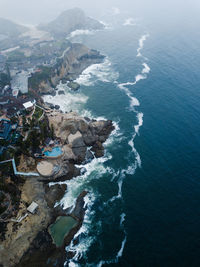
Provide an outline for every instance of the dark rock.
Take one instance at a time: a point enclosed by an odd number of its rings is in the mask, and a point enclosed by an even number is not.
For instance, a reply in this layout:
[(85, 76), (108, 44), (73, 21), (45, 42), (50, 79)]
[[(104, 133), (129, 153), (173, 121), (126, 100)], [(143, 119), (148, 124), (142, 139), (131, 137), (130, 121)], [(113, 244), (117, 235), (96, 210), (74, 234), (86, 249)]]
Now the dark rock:
[(61, 200), (64, 195), (66, 191), (67, 187), (65, 184), (59, 185), (61, 184), (56, 184), (50, 187), (47, 185), (46, 184), (45, 191), (45, 198), (49, 207), (52, 208), (54, 207), (55, 202), (59, 201), (60, 200)]
[(84, 207), (85, 201), (84, 203), (84, 198), (87, 194), (88, 193), (87, 191), (83, 191), (78, 197), (76, 201), (76, 205), (74, 209), (71, 214), (73, 216), (76, 218), (77, 218), (82, 221), (84, 218), (85, 211)]
[(56, 92), (54, 90), (49, 94), (52, 96), (56, 96)]
[(77, 147), (72, 149), (74, 154), (76, 157), (76, 162), (80, 164), (85, 160), (85, 157), (87, 149), (86, 146), (81, 146), (83, 147)]
[(88, 122), (92, 121), (89, 119), (91, 118), (86, 117), (83, 118)]
[(87, 150), (86, 153), (86, 162), (90, 162), (93, 158), (94, 160), (94, 156), (93, 153), (89, 150)]
[(51, 103), (45, 102), (45, 103), (50, 109), (54, 109), (54, 105)]
[(75, 91), (79, 89), (80, 87), (80, 85), (78, 83), (74, 82), (70, 82), (66, 85), (72, 90)]
[(93, 146), (91, 150), (94, 151), (95, 155), (95, 157), (97, 157), (98, 158), (103, 156), (104, 154), (104, 148), (101, 142), (97, 141)]
[(59, 90), (58, 93), (58, 95), (64, 95), (65, 94), (64, 90)]
[(80, 138), (76, 138), (72, 143), (72, 150), (73, 148), (86, 147), (82, 137), (78, 137)]
[(94, 135), (96, 134), (91, 132), (93, 131), (89, 131), (85, 134), (83, 134), (83, 139), (85, 143), (87, 146), (91, 146), (98, 140), (98, 136), (96, 135)]
[(59, 111), (60, 107), (59, 105), (55, 105), (54, 107), (57, 111), (58, 109)]
[(78, 122), (78, 126), (77, 127), (78, 129), (81, 133), (82, 134), (89, 132), (88, 131), (89, 126), (88, 125), (85, 121), (81, 120)]

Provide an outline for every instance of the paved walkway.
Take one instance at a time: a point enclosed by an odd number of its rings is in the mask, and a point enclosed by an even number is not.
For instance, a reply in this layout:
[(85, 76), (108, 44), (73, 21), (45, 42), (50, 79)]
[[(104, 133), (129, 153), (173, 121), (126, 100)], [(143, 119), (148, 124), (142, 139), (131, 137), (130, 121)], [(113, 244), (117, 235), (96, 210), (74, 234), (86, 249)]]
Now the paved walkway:
[(30, 176), (35, 176), (39, 177), (39, 174), (34, 172), (25, 173), (23, 172), (19, 172), (17, 171), (15, 162), (14, 158), (12, 159), (0, 162), (0, 164), (7, 163), (8, 162), (12, 162), (14, 173), (15, 175)]

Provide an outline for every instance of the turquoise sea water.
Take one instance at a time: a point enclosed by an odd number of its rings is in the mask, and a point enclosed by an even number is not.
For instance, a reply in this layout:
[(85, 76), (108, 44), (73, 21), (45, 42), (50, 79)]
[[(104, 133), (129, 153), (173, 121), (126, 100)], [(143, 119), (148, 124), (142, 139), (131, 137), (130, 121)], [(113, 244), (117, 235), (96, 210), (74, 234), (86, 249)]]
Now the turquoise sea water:
[(200, 232), (199, 228), (200, 218), (200, 141), (199, 137), (200, 129), (199, 121), (200, 117), (200, 78), (199, 74), (200, 64), (200, 38), (197, 25), (191, 25), (187, 27), (159, 27), (140, 21), (135, 25), (124, 25), (124, 18), (120, 18), (106, 30), (87, 35), (77, 36), (72, 40), (82, 42), (106, 55), (107, 59), (104, 64), (93, 66), (84, 72), (79, 79), (81, 86), (80, 92), (72, 93), (65, 86), (66, 94), (66, 100), (59, 96), (47, 98), (48, 102), (58, 103), (63, 110), (77, 110), (84, 115), (111, 119), (116, 123), (117, 129), (105, 144), (106, 152), (104, 158), (94, 161), (84, 166), (88, 173), (67, 182), (68, 191), (61, 203), (64, 208), (71, 207), (75, 202), (76, 197), (81, 191), (87, 189), (89, 193), (85, 200), (87, 204), (87, 209), (83, 226), (77, 235), (79, 239), (79, 245), (71, 244), (66, 250), (76, 250), (76, 256), (71, 260), (66, 262), (65, 266), (153, 266), (200, 266), (199, 251)]

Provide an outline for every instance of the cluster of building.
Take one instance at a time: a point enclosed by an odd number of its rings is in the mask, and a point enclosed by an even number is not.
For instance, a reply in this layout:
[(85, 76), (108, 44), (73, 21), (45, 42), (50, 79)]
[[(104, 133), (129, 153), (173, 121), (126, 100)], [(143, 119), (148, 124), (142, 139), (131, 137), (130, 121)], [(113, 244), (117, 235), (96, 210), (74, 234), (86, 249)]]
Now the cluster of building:
[(23, 115), (23, 114), (26, 110), (30, 110), (34, 107), (35, 101), (35, 100), (29, 97), (23, 96), (25, 97), (16, 98), (12, 96), (2, 96), (4, 97), (0, 97), (0, 116), (5, 116), (8, 118), (15, 116)]

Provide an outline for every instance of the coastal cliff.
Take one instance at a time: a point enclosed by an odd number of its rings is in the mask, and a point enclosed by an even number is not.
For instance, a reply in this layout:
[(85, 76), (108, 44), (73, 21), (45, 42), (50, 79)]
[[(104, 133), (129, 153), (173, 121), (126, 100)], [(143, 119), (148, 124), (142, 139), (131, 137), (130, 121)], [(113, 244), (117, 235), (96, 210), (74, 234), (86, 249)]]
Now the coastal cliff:
[(85, 45), (77, 43), (70, 43), (66, 50), (65, 50), (60, 58), (57, 58), (57, 62), (52, 66), (43, 66), (39, 67), (38, 71), (33, 73), (29, 79), (28, 82), (29, 91), (42, 95), (47, 94), (55, 94), (54, 88), (58, 85), (60, 81), (67, 82), (71, 81), (78, 77), (82, 72), (85, 69), (92, 64), (101, 63), (105, 57), (95, 50), (87, 48)]
[[(76, 201), (75, 205), (65, 210), (55, 204), (61, 200), (67, 192), (67, 185), (58, 183), (77, 178), (87, 170), (81, 166), (105, 154), (103, 144), (107, 139), (114, 128), (112, 121), (100, 120), (100, 121), (80, 116), (74, 112), (65, 113), (54, 110), (59, 108), (58, 104), (50, 106), (42, 101), (42, 96), (46, 94), (56, 95), (56, 86), (61, 82), (65, 83), (73, 90), (77, 90), (80, 86), (74, 81), (89, 65), (101, 63), (106, 58), (97, 51), (78, 43), (72, 43), (65, 37), (75, 30), (86, 29), (93, 30), (102, 29), (103, 25), (97, 21), (88, 17), (79, 9), (63, 12), (54, 22), (38, 27), (51, 35), (51, 41), (43, 35), (35, 39), (28, 35), (26, 37), (22, 33), (26, 32), (27, 28), (19, 28), (18, 36), (15, 41), (7, 38), (5, 45), (7, 49), (13, 46), (12, 51), (5, 51), (5, 55), (8, 55), (11, 70), (18, 70), (19, 74), (24, 69), (29, 70), (28, 87), (28, 95), (36, 100), (37, 105), (33, 109), (33, 114), (27, 112), (15, 119), (21, 123), (21, 141), (14, 147), (16, 164), (19, 172), (29, 174), (24, 177), (18, 176), (20, 183), (16, 184), (16, 175), (13, 180), (11, 176), (12, 169), (10, 165), (7, 172), (3, 173), (2, 179), (4, 187), (12, 187), (16, 190), (13, 200), (18, 204), (9, 203), (6, 215), (0, 218), (2, 228), (0, 234), (1, 241), (0, 252), (0, 266), (8, 267), (19, 266), (63, 266), (64, 261), (72, 255), (66, 253), (65, 248), (71, 242), (83, 223), (86, 208), (84, 198), (87, 194), (86, 190), (81, 192)], [(59, 217), (70, 217), (77, 222), (65, 236), (61, 246), (56, 245), (52, 236), (49, 231), (50, 227), (55, 224)], [(51, 145), (47, 148), (46, 141), (50, 137), (55, 147), (59, 146), (62, 152), (57, 158), (45, 158), (44, 149), (52, 149)], [(54, 169), (50, 175), (43, 175), (38, 170), (38, 165), (44, 162), (48, 163)], [(28, 207), (35, 202), (38, 206), (36, 213), (29, 212)], [(10, 196), (14, 190), (10, 190), (2, 196), (7, 200), (12, 200)], [(1, 88), (11, 82), (5, 76)], [(24, 99), (25, 95), (20, 95), (18, 99)], [(32, 178), (30, 173), (38, 174)], [(50, 181), (57, 184), (49, 186)], [(14, 157), (13, 154), (9, 154), (9, 158)]]
[[(36, 202), (39, 206), (36, 214), (30, 214), (20, 222), (8, 220), (4, 238), (1, 243), (0, 252), (0, 262), (4, 267), (19, 266), (54, 266), (55, 262), (59, 262), (61, 266), (69, 255), (65, 253), (65, 248), (71, 241), (82, 225), (85, 213), (84, 202), (84, 198), (87, 192), (83, 191), (79, 196), (73, 209), (62, 210), (62, 207), (55, 207), (55, 203), (61, 200), (67, 190), (66, 184), (61, 185), (57, 184), (49, 187), (49, 182), (56, 182), (74, 179), (82, 173), (82, 169), (77, 166), (90, 161), (95, 157), (99, 157), (103, 156), (104, 152), (103, 144), (106, 140), (114, 128), (112, 122), (103, 120), (97, 121), (82, 117), (74, 112), (68, 113), (64, 113), (57, 111), (50, 111), (47, 115), (49, 126), (54, 128), (55, 137), (59, 139), (62, 145), (63, 152), (62, 156), (56, 159), (48, 159), (48, 162), (60, 166), (59, 172), (50, 177), (27, 177), (24, 183), (20, 188), (21, 192), (21, 196), (19, 209), (16, 218), (22, 218), (26, 212), (26, 203)], [(59, 216), (70, 216), (76, 220), (77, 224), (73, 227), (65, 238), (61, 247), (56, 247), (48, 230), (49, 226), (53, 224)], [(22, 155), (18, 169), (20, 171), (36, 171), (37, 164), (41, 162), (41, 159), (35, 159)]]

